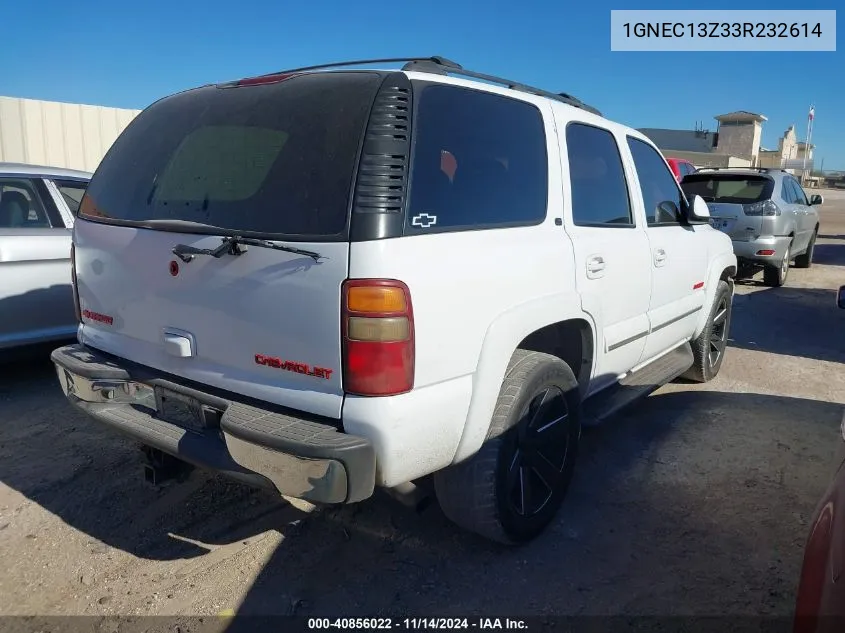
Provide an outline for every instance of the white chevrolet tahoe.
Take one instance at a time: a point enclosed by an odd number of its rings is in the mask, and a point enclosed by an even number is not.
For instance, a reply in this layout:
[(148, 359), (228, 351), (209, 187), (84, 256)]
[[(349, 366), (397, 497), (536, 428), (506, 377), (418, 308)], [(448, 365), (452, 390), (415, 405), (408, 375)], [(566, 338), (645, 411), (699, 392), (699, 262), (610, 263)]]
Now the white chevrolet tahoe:
[(378, 62), (406, 62), (400, 69), (372, 70), (373, 61), (300, 69), (192, 89), (163, 99), (144, 110), (116, 140), (86, 190), (73, 231), (73, 275), (79, 322), (77, 343), (52, 352), (60, 383), (69, 401), (95, 419), (134, 438), (151, 452), (320, 504), (361, 502), (380, 487), (409, 494), (414, 485), (430, 481), (443, 510), (456, 524), (494, 540), (515, 544), (537, 536), (555, 516), (572, 478), (582, 425), (595, 422), (678, 377), (707, 381), (718, 373), (726, 350), (736, 265), (730, 237), (709, 227), (707, 207), (701, 197), (686, 198), (662, 155), (644, 135), (606, 119), (577, 99), (471, 71), (438, 57)]

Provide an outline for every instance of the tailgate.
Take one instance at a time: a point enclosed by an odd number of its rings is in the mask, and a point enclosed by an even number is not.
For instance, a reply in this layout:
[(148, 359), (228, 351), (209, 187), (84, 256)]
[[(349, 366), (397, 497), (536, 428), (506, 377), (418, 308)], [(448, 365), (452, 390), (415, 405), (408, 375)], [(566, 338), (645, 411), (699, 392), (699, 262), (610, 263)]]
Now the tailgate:
[[(130, 360), (198, 382), (311, 413), (339, 418), (342, 404), (340, 322), (341, 284), (347, 275), (349, 242), (349, 198), (367, 118), (381, 77), (366, 71), (272, 76), (191, 90), (160, 100), (139, 114), (116, 140), (98, 168), (82, 200), (74, 232), (77, 281), (83, 320), (83, 342)], [(247, 245), (244, 253), (195, 254), (187, 263), (172, 253), (175, 246), (215, 250), (224, 237), (258, 240), (264, 245)], [(318, 259), (276, 248), (293, 248), (318, 254)]]
[(220, 244), (220, 237), (190, 235), (77, 221), (75, 238), (76, 264), (80, 305), (83, 312), (83, 341), (99, 349), (184, 378), (321, 415), (339, 417), (342, 397), (341, 378), (340, 308), (341, 284), (347, 275), (348, 243), (297, 244), (297, 248), (314, 249), (323, 256), (317, 264), (311, 257), (252, 246), (242, 256), (198, 256), (186, 264), (170, 253), (176, 243), (211, 249)]
[(727, 234), (735, 241), (747, 241), (754, 238), (760, 234), (762, 220), (762, 216), (746, 216), (743, 211), (743, 204), (709, 202), (708, 206), (711, 216), (711, 226)]
[(763, 227), (763, 215), (746, 215), (745, 207), (757, 204), (770, 199), (774, 185), (773, 179), (764, 173), (750, 173), (741, 170), (735, 171), (729, 169), (724, 171), (700, 171), (684, 177), (681, 186), (687, 196), (700, 195), (706, 200), (711, 216), (711, 226), (727, 234), (735, 241), (749, 241), (759, 236)]

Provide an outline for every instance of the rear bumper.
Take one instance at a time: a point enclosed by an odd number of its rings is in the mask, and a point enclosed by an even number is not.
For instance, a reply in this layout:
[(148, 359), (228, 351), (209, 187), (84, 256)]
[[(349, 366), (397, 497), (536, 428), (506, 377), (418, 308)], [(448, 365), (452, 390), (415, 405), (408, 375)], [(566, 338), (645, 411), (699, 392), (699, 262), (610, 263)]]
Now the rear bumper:
[[(97, 420), (145, 444), (200, 467), (219, 472), (253, 485), (274, 489), (281, 494), (320, 503), (348, 503), (360, 501), (372, 495), (375, 483), (376, 460), (374, 448), (368, 440), (344, 433), (335, 426), (300, 414), (282, 413), (209, 393), (177, 383), (149, 369), (127, 363), (83, 345), (77, 344), (55, 349), (51, 354), (62, 389), (70, 402)], [(184, 402), (180, 409), (194, 413), (178, 423), (162, 419), (163, 397)]]
[[(733, 241), (734, 252), (737, 258), (742, 260), (764, 264), (769, 264), (775, 266), (779, 265), (785, 254), (791, 238), (787, 236), (761, 236), (756, 239), (749, 241)], [(774, 251), (769, 254), (768, 251)]]

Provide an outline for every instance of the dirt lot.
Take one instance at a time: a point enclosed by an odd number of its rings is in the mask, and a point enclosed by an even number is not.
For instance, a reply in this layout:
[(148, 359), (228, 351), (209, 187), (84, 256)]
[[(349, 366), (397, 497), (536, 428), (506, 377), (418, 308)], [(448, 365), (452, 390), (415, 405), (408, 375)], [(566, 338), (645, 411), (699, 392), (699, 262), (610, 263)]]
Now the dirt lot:
[(808, 519), (830, 476), (845, 400), (845, 314), (834, 307), (834, 289), (845, 282), (845, 192), (827, 194), (814, 268), (791, 271), (786, 287), (770, 290), (751, 280), (738, 287), (731, 347), (718, 380), (704, 386), (673, 384), (598, 429), (585, 431), (583, 454), (569, 498), (555, 525), (539, 540), (521, 549), (503, 549), (453, 529), (435, 506), (419, 515), (381, 496), (356, 506), (307, 513), (269, 495), (200, 473), (157, 490), (143, 481), (136, 448), (68, 407), (45, 355), (0, 370), (0, 614), (215, 614), (230, 608), (242, 613), (365, 615), (390, 614), (790, 614)]

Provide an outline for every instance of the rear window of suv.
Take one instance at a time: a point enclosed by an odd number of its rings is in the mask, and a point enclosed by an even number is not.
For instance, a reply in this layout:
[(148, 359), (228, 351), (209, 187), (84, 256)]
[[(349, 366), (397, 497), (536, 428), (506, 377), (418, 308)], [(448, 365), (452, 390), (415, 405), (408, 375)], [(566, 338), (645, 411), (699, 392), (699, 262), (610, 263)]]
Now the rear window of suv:
[(304, 238), (342, 236), (347, 229), (350, 193), (359, 146), (365, 130), (366, 118), (379, 84), (378, 74), (365, 72), (338, 72), (296, 76), (276, 83), (233, 87), (202, 87), (161, 100), (138, 115), (111, 147), (89, 186), (79, 216), (128, 223), (140, 223), (153, 220), (176, 220), (200, 223), (240, 233)]
[(772, 194), (774, 186), (773, 180), (766, 176), (761, 176), (733, 174), (702, 173), (698, 172), (684, 177), (680, 185), (688, 198), (694, 195), (698, 195), (708, 202), (747, 204), (769, 199)]

